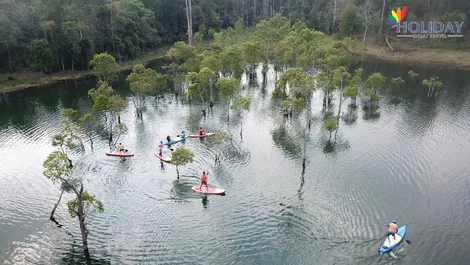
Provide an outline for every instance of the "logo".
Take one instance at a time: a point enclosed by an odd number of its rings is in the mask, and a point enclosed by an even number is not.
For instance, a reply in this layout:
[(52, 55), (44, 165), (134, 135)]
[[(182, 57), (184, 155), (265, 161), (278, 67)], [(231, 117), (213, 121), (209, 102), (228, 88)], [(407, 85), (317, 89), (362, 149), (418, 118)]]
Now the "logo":
[(397, 37), (408, 38), (433, 38), (437, 39), (463, 37), (462, 33), (462, 29), (464, 22), (452, 21), (403, 21), (407, 12), (407, 7), (405, 5), (402, 9), (397, 7), (397, 10), (392, 10), (388, 16), (389, 20), (392, 25), (392, 28), (396, 28), (397, 33)]
[(389, 15), (389, 21), (391, 22), (392, 26), (392, 28), (396, 28), (399, 23), (402, 22), (405, 16), (407, 11), (407, 7), (405, 6), (404, 5), (403, 9), (398, 8), (396, 12), (393, 9)]

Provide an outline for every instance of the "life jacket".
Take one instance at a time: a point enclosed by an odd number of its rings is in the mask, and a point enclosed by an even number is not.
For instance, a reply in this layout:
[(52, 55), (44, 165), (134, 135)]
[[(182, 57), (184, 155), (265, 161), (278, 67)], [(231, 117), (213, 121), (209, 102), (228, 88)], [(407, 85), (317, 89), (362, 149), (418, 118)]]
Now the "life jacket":
[(390, 222), (388, 231), (394, 233), (396, 233), (398, 229), (398, 228), (397, 224), (393, 223), (391, 223)]
[(120, 150), (123, 150), (124, 148), (123, 144), (122, 146), (121, 144), (119, 147)]

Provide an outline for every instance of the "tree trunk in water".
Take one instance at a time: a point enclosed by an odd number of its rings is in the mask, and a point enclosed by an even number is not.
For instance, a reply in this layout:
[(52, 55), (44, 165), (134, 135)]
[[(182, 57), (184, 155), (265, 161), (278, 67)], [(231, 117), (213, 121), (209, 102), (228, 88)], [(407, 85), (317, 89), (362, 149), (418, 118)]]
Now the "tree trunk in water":
[(120, 118), (120, 114), (118, 114), (118, 124), (122, 123), (121, 122)]
[(230, 114), (229, 116), (230, 112), (230, 101), (228, 107), (228, 113), (227, 120), (229, 123), (230, 119)]
[(79, 220), (81, 234), (82, 236), (82, 242), (84, 254), (86, 259), (89, 260), (90, 260), (90, 255), (88, 247), (87, 236), (88, 236), (88, 232), (86, 228), (85, 222), (84, 211), (84, 207), (82, 199), (80, 193), (80, 196), (78, 196), (79, 204), (78, 208), (78, 212), (77, 216)]
[(90, 143), (91, 145), (91, 149), (93, 149), (93, 141), (91, 136), (89, 136)]
[(384, 17), (385, 4), (385, 0), (383, 0), (383, 5), (382, 9), (381, 22), (380, 27), (379, 34), (382, 34), (383, 23)]
[(177, 165), (176, 167), (177, 175), (177, 179), (179, 179), (179, 170)]
[(62, 189), (61, 193), (57, 202), (54, 206), (52, 211), (51, 212), (50, 216), (50, 220), (55, 221), (54, 214), (58, 206), (65, 191)]

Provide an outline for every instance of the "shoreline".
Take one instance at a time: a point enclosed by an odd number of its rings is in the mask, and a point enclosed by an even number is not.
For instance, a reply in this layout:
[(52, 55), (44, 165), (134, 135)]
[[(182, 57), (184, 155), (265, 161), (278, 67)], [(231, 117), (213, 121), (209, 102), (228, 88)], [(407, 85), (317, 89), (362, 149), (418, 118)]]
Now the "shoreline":
[[(401, 51), (392, 52), (387, 47), (368, 44), (364, 53), (364, 58), (402, 65), (415, 66), (424, 66), (437, 67), (455, 70), (466, 70), (470, 71), (470, 51), (439, 49), (409, 49)], [(16, 78), (13, 80), (4, 81), (7, 83), (14, 83), (10, 85), (0, 84), (0, 93), (7, 93), (25, 90), (32, 88), (38, 88), (58, 83), (67, 80), (76, 80), (95, 75), (94, 70), (88, 71), (64, 72), (50, 74), (38, 73), (19, 73), (3, 74), (3, 76)], [(164, 58), (167, 51), (172, 46), (166, 45), (146, 54), (142, 54), (139, 58), (121, 63), (120, 66), (121, 71), (131, 70), (134, 65), (139, 64), (147, 64), (153, 61)], [(357, 51), (349, 50), (353, 53), (361, 54)]]
[[(12, 77), (15, 79), (5, 81), (5, 83), (18, 83), (16, 84), (2, 86), (4, 85), (0, 83), (0, 93), (7, 93), (26, 90), (32, 88), (38, 88), (58, 83), (67, 80), (75, 80), (97, 75), (92, 69), (88, 71), (76, 71), (72, 72), (70, 71), (47, 74), (41, 72), (27, 73), (24, 72), (5, 74), (0, 75), (1, 76)], [(172, 47), (169, 45), (165, 45), (151, 52), (144, 54), (133, 60), (125, 61), (120, 64), (120, 71), (132, 70), (133, 67), (137, 64), (143, 64), (145, 65), (159, 59), (164, 59), (166, 52)]]
[[(410, 48), (400, 51), (391, 52), (388, 47), (372, 45), (367, 45), (364, 54), (365, 58), (399, 65), (416, 66), (437, 67), (449, 70), (463, 70), (470, 71), (470, 50), (458, 50), (436, 49), (427, 48), (419, 49), (414, 49)], [(360, 55), (359, 51), (355, 53)]]

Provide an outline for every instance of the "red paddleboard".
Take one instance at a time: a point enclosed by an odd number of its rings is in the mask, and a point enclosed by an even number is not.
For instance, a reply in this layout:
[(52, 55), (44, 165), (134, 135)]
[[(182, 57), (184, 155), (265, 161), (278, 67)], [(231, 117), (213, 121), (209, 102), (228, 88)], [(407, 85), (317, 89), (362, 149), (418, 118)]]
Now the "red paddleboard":
[(171, 158), (163, 155), (161, 156), (160, 157), (159, 153), (155, 153), (155, 156), (161, 160), (162, 161), (167, 163), (171, 163)]
[(197, 134), (195, 135), (190, 135), (191, 138), (203, 138), (214, 135), (216, 133), (206, 133), (202, 135)]
[(125, 157), (130, 157), (134, 156), (134, 154), (129, 152), (119, 151), (114, 151), (110, 152), (106, 152), (107, 157), (108, 156)]
[(218, 188), (208, 188), (204, 186), (203, 186), (201, 190), (199, 186), (195, 186), (197, 187), (192, 187), (192, 190), (195, 192), (207, 194), (212, 194), (221, 195), (225, 194), (226, 190)]

